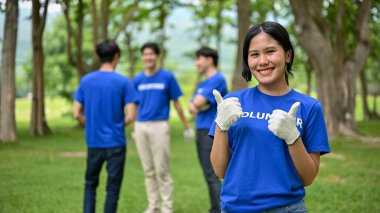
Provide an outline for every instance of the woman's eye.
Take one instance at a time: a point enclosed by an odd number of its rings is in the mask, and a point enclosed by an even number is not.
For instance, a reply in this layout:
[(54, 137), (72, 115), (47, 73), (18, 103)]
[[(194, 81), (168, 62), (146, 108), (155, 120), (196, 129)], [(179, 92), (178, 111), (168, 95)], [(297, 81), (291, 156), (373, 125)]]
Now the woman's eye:
[(256, 53), (251, 53), (250, 56), (253, 57), (258, 57), (258, 54)]
[(275, 52), (274, 50), (269, 50), (268, 49), (267, 54), (271, 54)]

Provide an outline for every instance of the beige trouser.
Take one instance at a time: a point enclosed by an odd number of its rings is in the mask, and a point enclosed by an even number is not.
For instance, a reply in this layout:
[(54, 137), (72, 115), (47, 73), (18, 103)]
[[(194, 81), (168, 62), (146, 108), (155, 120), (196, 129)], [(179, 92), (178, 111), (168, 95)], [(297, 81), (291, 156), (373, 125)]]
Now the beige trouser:
[(170, 138), (170, 129), (168, 121), (150, 121), (148, 122), (135, 122), (135, 133), (136, 145), (144, 171), (146, 188), (149, 206), (148, 209), (159, 209), (159, 191), (162, 199), (162, 213), (171, 213), (173, 208), (173, 199), (172, 194), (173, 188), (173, 184), (169, 169)]

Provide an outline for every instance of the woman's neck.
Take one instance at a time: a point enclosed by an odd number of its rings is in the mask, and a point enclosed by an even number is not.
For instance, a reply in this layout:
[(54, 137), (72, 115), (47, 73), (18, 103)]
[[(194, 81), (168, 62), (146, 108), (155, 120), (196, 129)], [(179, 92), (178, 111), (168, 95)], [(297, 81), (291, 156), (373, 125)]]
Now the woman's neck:
[(268, 85), (260, 84), (259, 82), (258, 88), (262, 93), (273, 96), (280, 96), (288, 93), (291, 89), (286, 83), (284, 84), (274, 86), (272, 85)]

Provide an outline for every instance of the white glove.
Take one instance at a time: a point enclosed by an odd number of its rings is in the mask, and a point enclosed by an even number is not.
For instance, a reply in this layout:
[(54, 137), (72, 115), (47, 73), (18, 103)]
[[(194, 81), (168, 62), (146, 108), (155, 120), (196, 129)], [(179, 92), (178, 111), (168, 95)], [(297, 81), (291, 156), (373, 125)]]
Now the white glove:
[(242, 108), (238, 98), (234, 97), (228, 98), (224, 100), (223, 99), (221, 95), (218, 90), (213, 89), (213, 94), (217, 103), (217, 116), (215, 121), (216, 123), (222, 131), (228, 131), (231, 125), (238, 119), (242, 116)]
[(280, 138), (284, 140), (289, 145), (293, 144), (298, 138), (300, 134), (296, 126), (295, 119), (296, 113), (300, 105), (300, 102), (295, 102), (292, 106), (288, 113), (282, 110), (278, 110), (278, 109), (273, 111), (268, 122), (268, 129), (274, 134)]
[(188, 141), (194, 138), (195, 136), (194, 130), (192, 128), (188, 128), (186, 129), (185, 129), (183, 133), (185, 141)]

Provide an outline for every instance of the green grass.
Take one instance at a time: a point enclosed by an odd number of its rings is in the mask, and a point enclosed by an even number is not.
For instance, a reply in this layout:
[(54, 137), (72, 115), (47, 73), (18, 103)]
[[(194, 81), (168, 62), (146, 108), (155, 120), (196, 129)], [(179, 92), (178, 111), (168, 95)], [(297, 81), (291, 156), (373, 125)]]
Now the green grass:
[[(13, 144), (0, 144), (0, 213), (23, 212), (21, 213), (82, 212), (82, 207), (86, 148), (84, 140), (83, 131), (75, 128), (76, 123), (70, 118), (71, 107), (67, 102), (61, 99), (48, 99), (46, 102), (48, 123), (55, 134), (44, 137), (30, 137), (28, 133), (30, 100), (20, 99), (17, 104), (18, 142)], [(313, 185), (307, 188), (306, 204), (310, 212), (380, 212), (380, 162), (378, 158), (380, 151), (380, 144), (370, 144), (354, 141), (339, 139), (331, 142), (332, 153), (321, 157), (321, 168), (318, 176)], [(175, 113), (172, 114), (171, 170), (174, 182), (174, 212), (182, 213), (193, 212), (206, 212), (209, 207), (207, 188), (202, 176), (196, 153), (195, 143), (185, 143), (182, 138), (182, 127)], [(142, 212), (147, 204), (142, 169), (134, 144), (128, 139), (127, 159), (121, 194), (119, 202), (119, 213), (132, 212)], [(358, 122), (359, 132), (362, 134), (380, 137), (380, 121)], [(97, 197), (97, 212), (102, 212), (105, 195), (106, 173), (102, 170)], [(185, 94), (189, 94), (192, 89), (191, 85), (183, 88)], [(186, 106), (186, 102), (191, 97), (185, 96), (182, 105)]]
[[(18, 142), (14, 144), (0, 144), (0, 211), (5, 213), (12, 212), (80, 212), (82, 208), (82, 203), (85, 163), (85, 153), (86, 149), (82, 131), (74, 128), (75, 124), (70, 118), (62, 118), (58, 122), (50, 121), (55, 135), (44, 137), (32, 138), (28, 136), (27, 125), (20, 125), (18, 135)], [(307, 188), (306, 203), (310, 212), (380, 212), (380, 186), (378, 181), (380, 177), (380, 163), (378, 159), (380, 148), (380, 144), (376, 145), (344, 140), (331, 141), (332, 153), (322, 157), (320, 173), (312, 186)], [(181, 126), (176, 119), (171, 122), (172, 129), (171, 158), (171, 169), (174, 182), (174, 212), (206, 212), (209, 204), (207, 191), (198, 162), (194, 143), (185, 143), (182, 139)], [(119, 212), (142, 212), (147, 204), (146, 200), (142, 169), (133, 143), (129, 142), (128, 147), (127, 161), (119, 205)], [(97, 212), (101, 212), (105, 196), (106, 173), (103, 169), (98, 192)], [(362, 132), (378, 134), (376, 129), (380, 128), (380, 122), (366, 122), (359, 125)]]
[[(51, 126), (55, 134), (47, 137), (32, 138), (28, 136), (26, 125), (20, 125), (17, 144), (0, 144), (0, 212), (80, 212), (82, 207), (85, 163), (85, 155), (86, 149), (82, 131), (74, 128), (75, 124), (68, 118), (63, 118), (58, 124)], [(173, 125), (171, 149), (171, 170), (174, 181), (174, 192), (175, 212), (188, 212), (191, 208), (192, 212), (200, 212), (208, 208), (208, 200), (206, 188), (196, 154), (194, 143), (185, 143), (182, 139), (181, 125)], [(142, 170), (134, 144), (129, 142), (128, 146), (126, 168), (119, 205), (119, 212), (142, 212), (147, 205)], [(101, 213), (105, 195), (106, 174), (103, 168), (97, 198), (97, 210)], [(57, 123), (52, 121), (49, 123)]]

